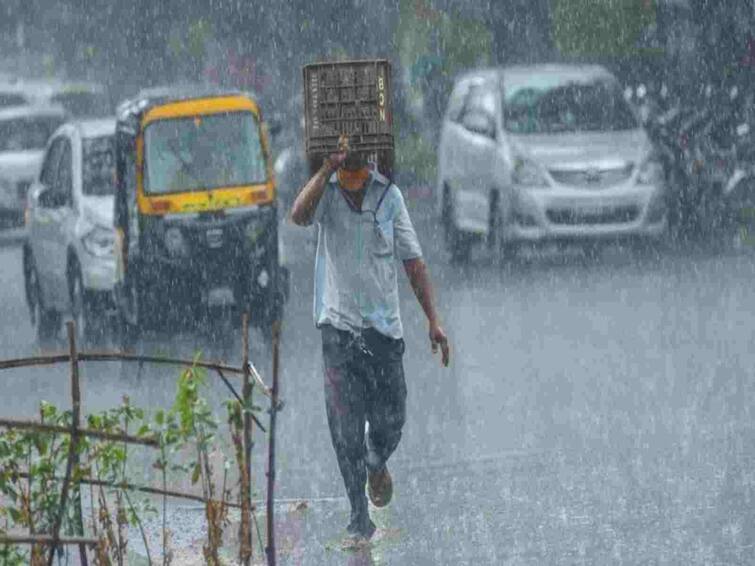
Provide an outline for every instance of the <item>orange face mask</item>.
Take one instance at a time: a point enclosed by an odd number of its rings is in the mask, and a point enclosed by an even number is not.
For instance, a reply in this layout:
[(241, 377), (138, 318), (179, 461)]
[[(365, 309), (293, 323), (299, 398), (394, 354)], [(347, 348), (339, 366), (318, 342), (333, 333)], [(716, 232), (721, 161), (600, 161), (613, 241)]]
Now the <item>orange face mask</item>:
[(353, 192), (362, 189), (365, 185), (366, 182), (369, 177), (369, 168), (365, 167), (358, 170), (348, 170), (342, 168), (338, 170), (338, 179), (339, 183), (345, 190)]

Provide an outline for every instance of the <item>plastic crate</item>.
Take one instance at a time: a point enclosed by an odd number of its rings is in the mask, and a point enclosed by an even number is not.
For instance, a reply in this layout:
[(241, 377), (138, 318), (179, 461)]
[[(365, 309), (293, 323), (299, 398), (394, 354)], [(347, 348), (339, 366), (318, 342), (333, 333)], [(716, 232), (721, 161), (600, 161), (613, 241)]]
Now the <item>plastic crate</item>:
[(366, 154), (378, 163), (379, 169), (390, 172), (393, 160), (394, 141), (392, 131), (391, 90), (391, 66), (387, 60), (363, 60), (355, 61), (311, 64), (303, 67), (305, 118), (305, 148), (312, 167), (318, 167), (324, 157), (336, 151), (339, 137), (343, 134), (349, 135), (351, 150)]

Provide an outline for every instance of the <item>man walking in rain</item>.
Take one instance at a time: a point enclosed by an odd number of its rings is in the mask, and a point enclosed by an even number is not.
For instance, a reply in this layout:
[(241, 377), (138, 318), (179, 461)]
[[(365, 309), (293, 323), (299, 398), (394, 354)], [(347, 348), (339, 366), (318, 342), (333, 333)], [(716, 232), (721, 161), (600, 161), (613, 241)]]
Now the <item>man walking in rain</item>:
[(367, 541), (376, 530), (370, 518), (364, 484), (375, 507), (383, 507), (391, 501), (393, 485), (386, 463), (398, 445), (405, 418), (406, 389), (402, 359), (404, 348), (398, 298), (396, 259), (401, 260), (415, 294), (429, 322), (429, 336), (433, 352), (441, 350), (443, 366), (449, 364), (449, 344), (435, 308), (432, 287), (419, 243), (400, 190), (375, 169), (368, 166), (365, 156), (349, 151), (348, 139), (342, 136), (336, 153), (325, 159), (323, 165), (301, 190), (292, 207), (291, 219), (302, 227), (317, 221), (319, 229), (315, 268), (314, 319), (322, 334), (326, 409), (332, 441), (351, 507), (350, 521), (347, 528), (350, 542)]

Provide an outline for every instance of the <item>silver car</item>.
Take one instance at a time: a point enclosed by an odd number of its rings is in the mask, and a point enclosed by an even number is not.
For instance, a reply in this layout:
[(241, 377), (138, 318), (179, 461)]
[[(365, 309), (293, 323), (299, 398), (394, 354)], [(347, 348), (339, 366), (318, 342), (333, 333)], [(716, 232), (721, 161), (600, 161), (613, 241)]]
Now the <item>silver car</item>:
[(102, 119), (67, 123), (56, 131), (48, 144), (40, 174), (30, 190), (27, 213), (27, 240), (23, 249), (23, 269), (27, 299), (38, 336), (43, 343), (57, 334), (62, 317), (69, 314), (76, 320), (81, 342), (90, 342), (101, 335), (104, 316), (110, 308), (115, 272), (113, 212), (114, 208), (114, 147), (115, 119)]
[(62, 107), (53, 105), (37, 106), (28, 105), (4, 108), (0, 109), (0, 214), (12, 216), (20, 220), (25, 206), (28, 188), (37, 175), (48, 138), (66, 120), (66, 112)]
[(481, 240), (502, 246), (505, 254), (513, 253), (520, 243), (560, 240), (590, 240), (628, 236), (658, 239), (666, 232), (665, 182), (662, 168), (633, 108), (627, 103), (616, 78), (602, 66), (561, 64), (511, 67), (470, 72), (457, 80), (444, 118), (439, 149), (437, 204), (445, 229), (448, 246), (455, 260), (467, 258), (473, 242)]

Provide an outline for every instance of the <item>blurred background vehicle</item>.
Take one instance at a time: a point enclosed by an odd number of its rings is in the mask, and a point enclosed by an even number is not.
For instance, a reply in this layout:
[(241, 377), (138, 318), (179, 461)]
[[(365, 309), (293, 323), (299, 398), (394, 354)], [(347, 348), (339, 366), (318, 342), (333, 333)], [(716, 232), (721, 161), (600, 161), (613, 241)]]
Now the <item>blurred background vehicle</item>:
[(89, 345), (103, 337), (107, 322), (107, 311), (112, 309), (112, 294), (115, 270), (113, 213), (114, 205), (114, 141), (115, 119), (101, 119), (67, 123), (56, 131), (48, 144), (40, 174), (29, 194), (27, 216), (28, 236), (23, 248), (23, 270), (27, 302), (41, 344), (57, 335), (62, 315), (70, 313), (75, 321), (81, 344)]
[(0, 109), (10, 107), (31, 104), (33, 100), (18, 84), (18, 79), (12, 76), (0, 74)]
[(269, 146), (255, 100), (237, 92), (218, 92), (214, 94), (166, 95), (129, 100), (119, 107), (116, 139), (117, 181), (115, 225), (117, 236), (116, 304), (124, 331), (123, 337), (127, 345), (144, 329), (152, 329), (164, 323), (167, 314), (188, 314), (188, 321), (202, 320), (205, 314), (216, 308), (250, 309), (253, 323), (267, 330), (273, 320), (279, 320), (288, 291), (287, 270), (280, 264), (277, 201)]
[(38, 173), (48, 138), (65, 120), (67, 116), (65, 109), (60, 106), (36, 106), (27, 105), (0, 109), (0, 213), (13, 223), (20, 224), (23, 215), (28, 189)]
[(51, 88), (46, 98), (50, 103), (62, 105), (72, 117), (85, 118), (105, 117), (112, 114), (114, 109), (111, 98), (102, 84), (91, 82), (64, 82)]
[(665, 180), (662, 166), (638, 118), (624, 98), (616, 78), (600, 65), (558, 65), (523, 66), (470, 72), (458, 80), (451, 95), (444, 120), (438, 154), (438, 207), (451, 256), (459, 261), (468, 257), (471, 244), (478, 239), (502, 247), (506, 257), (521, 243), (555, 240), (585, 240), (632, 236), (658, 240), (666, 230)]
[(106, 88), (103, 84), (91, 81), (71, 81), (62, 79), (28, 78), (21, 78), (13, 85), (17, 93), (25, 98), (28, 104), (58, 105), (66, 109), (70, 116), (76, 118), (85, 118), (104, 117), (113, 114), (113, 106), (111, 98)]

